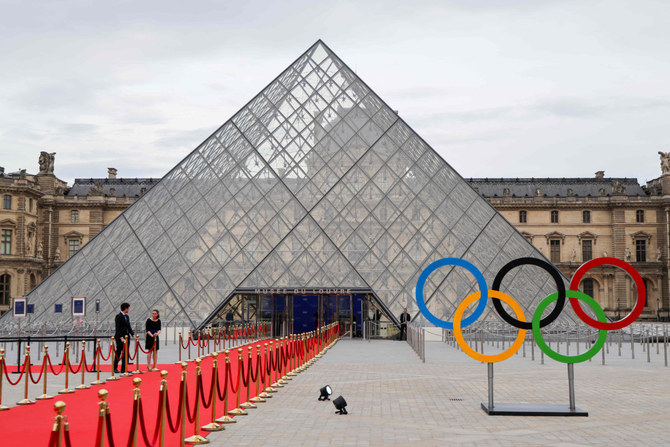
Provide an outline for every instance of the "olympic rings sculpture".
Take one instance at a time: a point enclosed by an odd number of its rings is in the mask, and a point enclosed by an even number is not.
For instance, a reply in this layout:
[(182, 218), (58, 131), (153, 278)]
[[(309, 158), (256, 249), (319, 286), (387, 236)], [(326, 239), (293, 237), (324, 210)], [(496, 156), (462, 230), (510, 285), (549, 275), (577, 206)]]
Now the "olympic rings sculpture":
[[(490, 291), (483, 275), (473, 264), (460, 258), (443, 258), (428, 265), (417, 280), (416, 299), (419, 309), (426, 319), (437, 326), (454, 331), (455, 340), (464, 352), (476, 360), (491, 363), (500, 362), (514, 355), (522, 346), (527, 330), (531, 330), (538, 346), (548, 357), (563, 363), (579, 363), (590, 359), (600, 351), (606, 340), (608, 330), (617, 330), (632, 324), (643, 311), (646, 299), (646, 291), (643, 279), (634, 267), (622, 260), (610, 257), (596, 258), (581, 265), (571, 279), (569, 289), (566, 289), (559, 271), (551, 264), (541, 259), (529, 257), (523, 257), (511, 261), (501, 268), (496, 275)], [(620, 321), (608, 322), (604, 311), (595, 299), (578, 290), (578, 286), (587, 271), (600, 265), (611, 265), (621, 268), (632, 277), (637, 287), (638, 293), (636, 304), (630, 313)], [(431, 273), (443, 266), (461, 267), (472, 273), (481, 291), (472, 293), (459, 304), (453, 316), (453, 323), (436, 317), (428, 309), (423, 296), (424, 286)], [(499, 290), (505, 275), (513, 269), (523, 265), (533, 265), (541, 268), (550, 274), (556, 284), (557, 291), (544, 298), (537, 307), (530, 322), (527, 321), (522, 308), (516, 300)], [(597, 339), (593, 346), (584, 353), (571, 356), (563, 355), (551, 349), (543, 339), (541, 329), (556, 320), (564, 308), (566, 297), (579, 318), (587, 325), (599, 330)], [(474, 323), (485, 311), (489, 295), (491, 297), (495, 310), (505, 322), (520, 330), (515, 341), (507, 350), (495, 355), (487, 355), (474, 351), (464, 340), (462, 329)], [(592, 308), (596, 316), (597, 320), (588, 315), (581, 306), (580, 300)], [(478, 300), (477, 306), (470, 316), (463, 318), (466, 308)], [(500, 301), (509, 304), (517, 318), (510, 316)], [(555, 301), (554, 308), (546, 317), (542, 318), (544, 311)]]

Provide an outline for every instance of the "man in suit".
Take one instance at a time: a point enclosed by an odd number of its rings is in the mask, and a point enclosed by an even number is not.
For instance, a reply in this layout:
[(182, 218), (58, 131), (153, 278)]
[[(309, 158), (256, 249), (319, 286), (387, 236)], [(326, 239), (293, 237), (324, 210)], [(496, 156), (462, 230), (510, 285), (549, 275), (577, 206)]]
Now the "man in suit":
[(123, 341), (126, 336), (135, 336), (129, 320), (128, 313), (130, 307), (129, 303), (123, 302), (120, 307), (121, 311), (115, 318), (115, 336), (116, 356), (114, 362), (114, 371), (118, 373), (117, 367), (119, 360), (122, 360), (122, 372), (126, 372), (127, 367), (126, 362), (126, 358), (123, 354)]
[(407, 334), (407, 325), (411, 318), (406, 307), (403, 312), (400, 316), (401, 329), (400, 334), (400, 340), (406, 340)]

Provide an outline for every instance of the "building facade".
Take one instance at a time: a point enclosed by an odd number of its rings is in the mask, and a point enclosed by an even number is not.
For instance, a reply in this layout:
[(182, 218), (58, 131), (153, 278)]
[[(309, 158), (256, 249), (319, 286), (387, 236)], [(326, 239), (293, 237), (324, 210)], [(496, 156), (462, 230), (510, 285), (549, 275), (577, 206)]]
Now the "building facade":
[(2, 201), (0, 213), (0, 313), (8, 311), (12, 297), (26, 295), (49, 274), (75, 253), (153, 185), (158, 179), (132, 179), (116, 178), (116, 169), (108, 168), (108, 178), (77, 179), (71, 187), (54, 175), (54, 154), (43, 152), (38, 160), (40, 168), (38, 174), (30, 174), (23, 170), (6, 174), (4, 168), (0, 168), (0, 194)]

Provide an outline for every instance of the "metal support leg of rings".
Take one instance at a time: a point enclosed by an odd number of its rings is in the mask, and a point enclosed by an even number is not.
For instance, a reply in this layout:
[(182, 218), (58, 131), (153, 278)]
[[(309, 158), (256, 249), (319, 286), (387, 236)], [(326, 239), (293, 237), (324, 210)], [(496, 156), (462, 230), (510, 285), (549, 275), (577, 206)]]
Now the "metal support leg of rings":
[(481, 403), (481, 408), (490, 416), (496, 415), (511, 416), (579, 416), (588, 417), (588, 411), (576, 408), (575, 403), (574, 380), (574, 364), (571, 363), (567, 364), (568, 372), (569, 398), (569, 405), (551, 404), (508, 403), (498, 403), (494, 404), (493, 363), (488, 363), (488, 403)]

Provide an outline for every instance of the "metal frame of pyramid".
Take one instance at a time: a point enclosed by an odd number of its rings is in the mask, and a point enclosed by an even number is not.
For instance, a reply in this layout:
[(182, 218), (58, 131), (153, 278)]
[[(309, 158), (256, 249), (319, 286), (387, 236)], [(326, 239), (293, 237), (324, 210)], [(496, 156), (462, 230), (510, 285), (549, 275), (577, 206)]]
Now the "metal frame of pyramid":
[[(479, 267), (490, 285), (497, 271), (509, 261), (520, 256), (545, 257), (517, 231), (455, 171), (323, 43), (320, 39), (255, 97), (176, 166), (164, 178), (30, 293), (29, 301), (36, 304), (33, 322), (63, 320), (73, 295), (100, 299), (103, 305), (99, 320), (111, 320), (121, 302), (127, 301), (136, 315), (160, 307), (163, 322), (187, 321), (194, 327), (201, 325), (238, 290), (246, 288), (337, 288), (370, 289), (391, 313), (397, 316), (405, 306), (417, 311), (413, 293), (419, 273), (433, 261), (445, 257), (461, 257)], [(425, 285), (427, 307), (438, 317), (449, 320), (459, 301), (477, 288), (474, 278), (460, 270), (446, 267), (432, 274)], [(510, 273), (502, 286), (528, 310), (556, 288), (551, 278), (525, 266)], [(53, 304), (64, 303), (64, 314), (53, 314)]]

